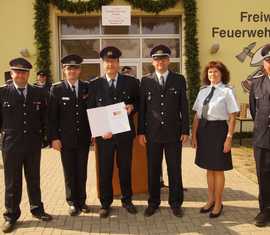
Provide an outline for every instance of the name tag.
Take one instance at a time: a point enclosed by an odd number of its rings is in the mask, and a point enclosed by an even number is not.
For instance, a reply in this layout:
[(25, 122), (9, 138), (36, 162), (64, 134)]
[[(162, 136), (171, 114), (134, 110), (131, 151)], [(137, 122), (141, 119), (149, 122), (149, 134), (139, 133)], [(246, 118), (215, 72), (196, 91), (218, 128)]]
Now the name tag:
[(70, 100), (70, 97), (62, 97), (62, 100)]

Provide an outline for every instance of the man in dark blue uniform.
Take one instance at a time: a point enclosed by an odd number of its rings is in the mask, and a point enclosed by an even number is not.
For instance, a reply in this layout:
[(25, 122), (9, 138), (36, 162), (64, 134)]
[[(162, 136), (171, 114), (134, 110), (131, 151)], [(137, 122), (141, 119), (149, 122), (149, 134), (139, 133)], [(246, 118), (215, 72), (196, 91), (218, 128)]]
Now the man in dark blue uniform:
[(121, 56), (121, 52), (118, 48), (112, 47), (105, 47), (100, 53), (101, 59), (102, 57), (105, 74), (103, 77), (97, 78), (90, 82), (89, 91), (89, 97), (88, 108), (99, 107), (121, 102), (125, 103), (128, 114), (131, 131), (113, 135), (109, 132), (102, 137), (97, 137), (96, 141), (99, 165), (99, 184), (101, 208), (99, 213), (101, 218), (105, 218), (109, 216), (110, 212), (110, 206), (113, 201), (113, 194), (112, 181), (114, 161), (114, 156), (116, 153), (116, 160), (119, 170), (120, 184), (122, 195), (122, 205), (129, 213), (134, 214), (138, 212), (132, 202), (131, 172), (133, 140), (135, 136), (135, 129), (133, 119), (137, 109), (139, 92), (139, 81), (133, 77), (119, 74), (119, 57)]
[(0, 88), (0, 119), (1, 129), (3, 137), (2, 152), (4, 166), (5, 188), (5, 204), (6, 210), (4, 214), (5, 223), (2, 230), (6, 233), (12, 231), (16, 222), (20, 216), (21, 212), (19, 206), (21, 201), (22, 191), (22, 168), (24, 168), (25, 177), (27, 185), (27, 190), (30, 203), (30, 209), (33, 216), (43, 221), (48, 221), (53, 218), (44, 211), (43, 204), (41, 200), (40, 179), (40, 168), (41, 148), (47, 122), (47, 105), (45, 97), (42, 94), (41, 89), (28, 84), (29, 72), (32, 66), (28, 61), (22, 58), (17, 58), (10, 61), (10, 71), (12, 79), (11, 83)]
[(182, 144), (188, 140), (189, 131), (188, 110), (188, 104), (186, 96), (186, 83), (184, 77), (167, 69), (169, 67), (171, 50), (166, 46), (162, 45), (158, 45), (151, 50), (150, 54), (153, 60), (152, 64), (155, 68), (155, 72), (142, 78), (140, 90), (139, 121), (138, 132), (140, 144), (145, 145), (146, 143), (148, 164), (148, 188), (150, 196), (148, 202), (148, 206), (145, 212), (145, 216), (150, 216), (154, 214), (160, 205), (160, 179), (161, 167), (163, 156), (163, 151), (165, 151), (165, 156), (167, 164), (169, 183), (169, 203), (174, 215), (178, 217), (182, 216), (181, 206), (183, 201), (183, 191), (181, 171), (181, 156)]
[(69, 213), (72, 217), (78, 215), (80, 212), (89, 213), (90, 211), (89, 207), (85, 204), (86, 200), (87, 165), (88, 161), (89, 148), (91, 141), (91, 135), (86, 111), (87, 105), (88, 87), (88, 83), (79, 80), (79, 76), (81, 71), (81, 64), (83, 59), (77, 55), (69, 55), (62, 58), (64, 80), (53, 85), (51, 89), (49, 103), (49, 139), (53, 148), (56, 150), (61, 152), (61, 159), (64, 171), (66, 195), (66, 200), (69, 206)]
[(254, 149), (254, 154), (256, 165), (257, 174), (259, 187), (259, 200), (260, 212), (255, 218), (255, 225), (261, 227), (265, 226), (270, 223), (270, 44), (267, 44), (261, 51), (261, 55), (263, 58), (263, 66), (264, 74), (261, 76), (253, 80), (251, 87), (249, 100), (250, 102), (250, 109), (252, 117), (254, 121), (253, 143)]
[(52, 85), (49, 79), (48, 74), (47, 72), (43, 70), (39, 70), (37, 73), (37, 75), (36, 82), (33, 84), (41, 88), (43, 88), (45, 93), (49, 94), (51, 86)]

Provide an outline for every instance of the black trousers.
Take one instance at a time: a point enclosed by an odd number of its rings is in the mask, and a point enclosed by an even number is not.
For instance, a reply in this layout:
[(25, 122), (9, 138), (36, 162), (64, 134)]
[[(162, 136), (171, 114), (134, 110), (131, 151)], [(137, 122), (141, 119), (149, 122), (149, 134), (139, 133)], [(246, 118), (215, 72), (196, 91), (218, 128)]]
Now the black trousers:
[(269, 149), (265, 149), (259, 148), (255, 146), (254, 149), (254, 154), (256, 165), (257, 175), (259, 187), (259, 206), (261, 211), (262, 211), (267, 208), (270, 208), (270, 151)]
[(119, 140), (114, 137), (112, 139), (106, 140), (99, 138), (96, 139), (98, 153), (99, 169), (99, 182), (100, 200), (102, 208), (109, 208), (113, 201), (113, 188), (112, 183), (114, 163), (115, 156), (116, 154), (116, 160), (119, 171), (120, 185), (122, 195), (121, 202), (127, 202), (131, 201), (132, 197), (131, 172), (132, 160), (132, 156), (133, 138), (129, 137)]
[(33, 214), (43, 212), (43, 204), (41, 201), (40, 178), (40, 166), (41, 150), (40, 149), (33, 151), (29, 150), (24, 152), (16, 152), (2, 151), (4, 167), (5, 191), (5, 206), (6, 210), (3, 215), (4, 215), (5, 220), (15, 222), (19, 218), (21, 213), (20, 206), (21, 199), (22, 193), (22, 170), (24, 167), (25, 181), (26, 179), (27, 190), (30, 206), (31, 213)]
[(68, 205), (77, 207), (79, 208), (85, 204), (86, 198), (86, 190), (87, 172), (88, 158), (89, 150), (89, 146), (82, 146), (82, 147), (67, 149), (63, 148), (61, 151), (61, 159), (63, 167), (64, 173), (65, 184), (66, 198)]
[(148, 188), (149, 194), (148, 205), (158, 209), (161, 201), (160, 198), (160, 176), (162, 165), (163, 154), (163, 150), (165, 150), (165, 157), (166, 161), (169, 180), (169, 197), (168, 201), (171, 208), (176, 208), (181, 206), (183, 202), (183, 187), (182, 183), (181, 162), (181, 158), (182, 146), (180, 142), (160, 143), (152, 142), (148, 140), (147, 145), (148, 174)]

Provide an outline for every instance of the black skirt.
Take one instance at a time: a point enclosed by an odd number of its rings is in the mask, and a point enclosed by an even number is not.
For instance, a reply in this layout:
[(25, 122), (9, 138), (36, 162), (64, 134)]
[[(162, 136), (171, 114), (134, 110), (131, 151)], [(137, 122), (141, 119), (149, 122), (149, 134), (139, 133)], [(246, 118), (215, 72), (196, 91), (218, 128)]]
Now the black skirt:
[(227, 134), (228, 126), (226, 121), (208, 121), (204, 124), (200, 119), (197, 131), (197, 146), (196, 153), (195, 164), (202, 168), (210, 170), (224, 171), (231, 170), (233, 167), (232, 162), (231, 151), (227, 153), (223, 153), (224, 144)]

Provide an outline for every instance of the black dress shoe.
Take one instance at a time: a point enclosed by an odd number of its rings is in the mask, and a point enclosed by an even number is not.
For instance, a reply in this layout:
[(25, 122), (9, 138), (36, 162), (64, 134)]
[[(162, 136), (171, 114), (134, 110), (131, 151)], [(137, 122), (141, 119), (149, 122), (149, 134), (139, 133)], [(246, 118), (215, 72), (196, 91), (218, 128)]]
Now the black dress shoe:
[(204, 208), (203, 206), (200, 210), (200, 213), (207, 213), (211, 211), (213, 210), (211, 209), (213, 209), (215, 204), (214, 203), (208, 208)]
[(82, 211), (84, 213), (90, 213), (90, 207), (88, 205), (84, 204), (85, 205), (80, 206), (80, 211)]
[(41, 211), (43, 212), (37, 212), (32, 214), (33, 216), (34, 217), (42, 221), (51, 221), (53, 219), (51, 215), (46, 213), (47, 212)]
[(181, 207), (174, 207), (176, 208), (171, 208), (174, 215), (174, 216), (178, 217), (182, 217), (183, 215), (183, 211)]
[(122, 205), (127, 211), (128, 213), (133, 214), (137, 214), (137, 210), (133, 203), (131, 202), (123, 202)]
[(10, 233), (14, 230), (15, 224), (17, 222), (5, 221), (3, 225), (2, 226), (2, 232), (5, 233)]
[(150, 206), (149, 206), (145, 209), (144, 214), (144, 216), (147, 217), (149, 217), (153, 215), (153, 213), (154, 215), (157, 210), (157, 208)]
[(107, 218), (110, 214), (110, 208), (101, 208), (99, 212), (100, 219), (101, 218)]
[(270, 225), (270, 213), (263, 211), (264, 212), (260, 212), (255, 218), (255, 226), (260, 227), (264, 227), (268, 225), (269, 223)]
[(209, 218), (215, 218), (219, 217), (222, 213), (223, 209), (223, 205), (221, 205), (221, 208), (219, 212), (217, 213), (213, 213), (212, 211), (209, 215)]
[(69, 208), (68, 212), (70, 216), (76, 216), (80, 214), (80, 210), (76, 207), (72, 205), (73, 206), (69, 206)]

